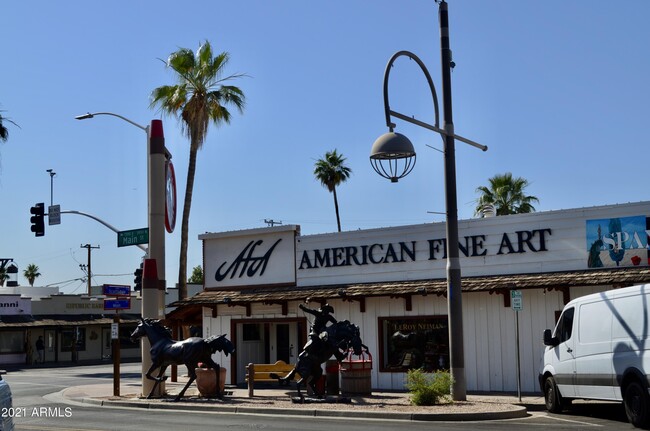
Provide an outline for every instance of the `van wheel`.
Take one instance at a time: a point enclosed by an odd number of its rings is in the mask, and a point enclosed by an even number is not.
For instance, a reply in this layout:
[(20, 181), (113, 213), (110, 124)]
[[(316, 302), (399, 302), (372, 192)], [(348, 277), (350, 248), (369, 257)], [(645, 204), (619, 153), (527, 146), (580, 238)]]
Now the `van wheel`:
[(552, 376), (550, 376), (545, 379), (544, 386), (545, 405), (547, 410), (552, 413), (559, 413), (562, 411), (563, 407), (562, 399), (555, 382)]
[(625, 390), (623, 401), (627, 417), (630, 423), (636, 427), (645, 428), (649, 423), (650, 413), (650, 409), (648, 405), (648, 394), (641, 384), (635, 381), (629, 384)]

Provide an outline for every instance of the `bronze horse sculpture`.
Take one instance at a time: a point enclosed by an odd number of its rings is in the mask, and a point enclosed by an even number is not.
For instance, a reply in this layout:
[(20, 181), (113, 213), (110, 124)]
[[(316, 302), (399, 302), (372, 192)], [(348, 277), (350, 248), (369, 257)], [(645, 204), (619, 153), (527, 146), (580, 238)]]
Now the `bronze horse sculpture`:
[[(146, 378), (157, 381), (146, 398), (151, 398), (159, 383), (167, 378), (164, 373), (168, 366), (183, 364), (187, 366), (190, 379), (174, 400), (178, 402), (187, 389), (196, 378), (195, 370), (200, 362), (216, 371), (217, 383), (220, 377), (220, 366), (212, 360), (212, 354), (219, 350), (227, 355), (232, 354), (235, 350), (233, 343), (223, 335), (210, 337), (206, 339), (199, 337), (191, 337), (181, 341), (172, 340), (171, 333), (159, 320), (141, 318), (141, 322), (131, 335), (131, 339), (136, 340), (146, 335), (151, 345), (150, 351), (152, 364), (146, 373)], [(157, 376), (152, 376), (152, 372), (159, 368), (160, 370)], [(219, 394), (220, 399), (223, 394)]]
[(367, 346), (362, 343), (359, 327), (346, 320), (340, 321), (325, 328), (327, 335), (326, 339), (317, 342), (309, 341), (299, 355), (298, 360), (294, 368), (284, 377), (271, 376), (277, 378), (281, 383), (288, 384), (298, 372), (301, 377), (297, 382), (296, 388), (298, 392), (298, 396), (302, 398), (300, 388), (303, 383), (311, 387), (315, 395), (322, 397), (323, 393), (320, 393), (316, 385), (317, 382), (322, 375), (322, 364), (334, 355), (340, 363), (344, 357), (344, 353), (351, 349), (355, 355), (360, 355), (364, 349), (367, 350)]

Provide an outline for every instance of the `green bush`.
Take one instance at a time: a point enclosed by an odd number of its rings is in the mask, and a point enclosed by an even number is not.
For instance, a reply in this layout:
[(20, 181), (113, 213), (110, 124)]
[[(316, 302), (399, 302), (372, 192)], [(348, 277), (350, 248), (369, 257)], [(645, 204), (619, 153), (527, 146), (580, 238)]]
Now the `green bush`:
[(438, 404), (442, 401), (447, 402), (451, 402), (450, 393), (452, 382), (452, 378), (449, 372), (441, 371), (433, 373), (427, 373), (420, 369), (412, 369), (407, 372), (406, 381), (406, 388), (410, 391), (412, 395), (410, 400), (412, 404), (420, 406), (429, 406)]

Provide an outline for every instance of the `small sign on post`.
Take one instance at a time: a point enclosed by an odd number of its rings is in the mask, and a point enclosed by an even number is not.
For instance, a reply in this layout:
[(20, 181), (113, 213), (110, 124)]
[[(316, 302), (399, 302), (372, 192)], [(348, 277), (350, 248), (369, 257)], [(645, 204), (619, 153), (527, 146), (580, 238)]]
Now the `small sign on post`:
[(117, 298), (113, 299), (104, 299), (104, 310), (123, 310), (130, 309), (130, 298)]
[(118, 285), (104, 284), (102, 287), (102, 294), (106, 296), (125, 296), (129, 297), (131, 293), (131, 287), (128, 285)]
[(117, 323), (112, 323), (111, 326), (111, 339), (114, 340), (118, 340), (119, 338), (119, 324)]
[(521, 291), (519, 290), (511, 290), (511, 306), (514, 311), (519, 311), (523, 310), (523, 296)]
[(61, 220), (60, 216), (61, 212), (60, 209), (60, 205), (52, 205), (48, 207), (48, 224), (51, 225), (59, 225)]

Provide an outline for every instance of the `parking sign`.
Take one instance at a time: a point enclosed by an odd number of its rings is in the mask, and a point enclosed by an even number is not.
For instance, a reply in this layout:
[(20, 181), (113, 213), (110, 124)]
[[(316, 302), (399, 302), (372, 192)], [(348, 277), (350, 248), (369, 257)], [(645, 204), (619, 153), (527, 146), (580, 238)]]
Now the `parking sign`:
[(521, 311), (523, 308), (523, 299), (522, 292), (519, 290), (512, 290), (511, 293), (511, 306), (513, 310), (517, 311)]

